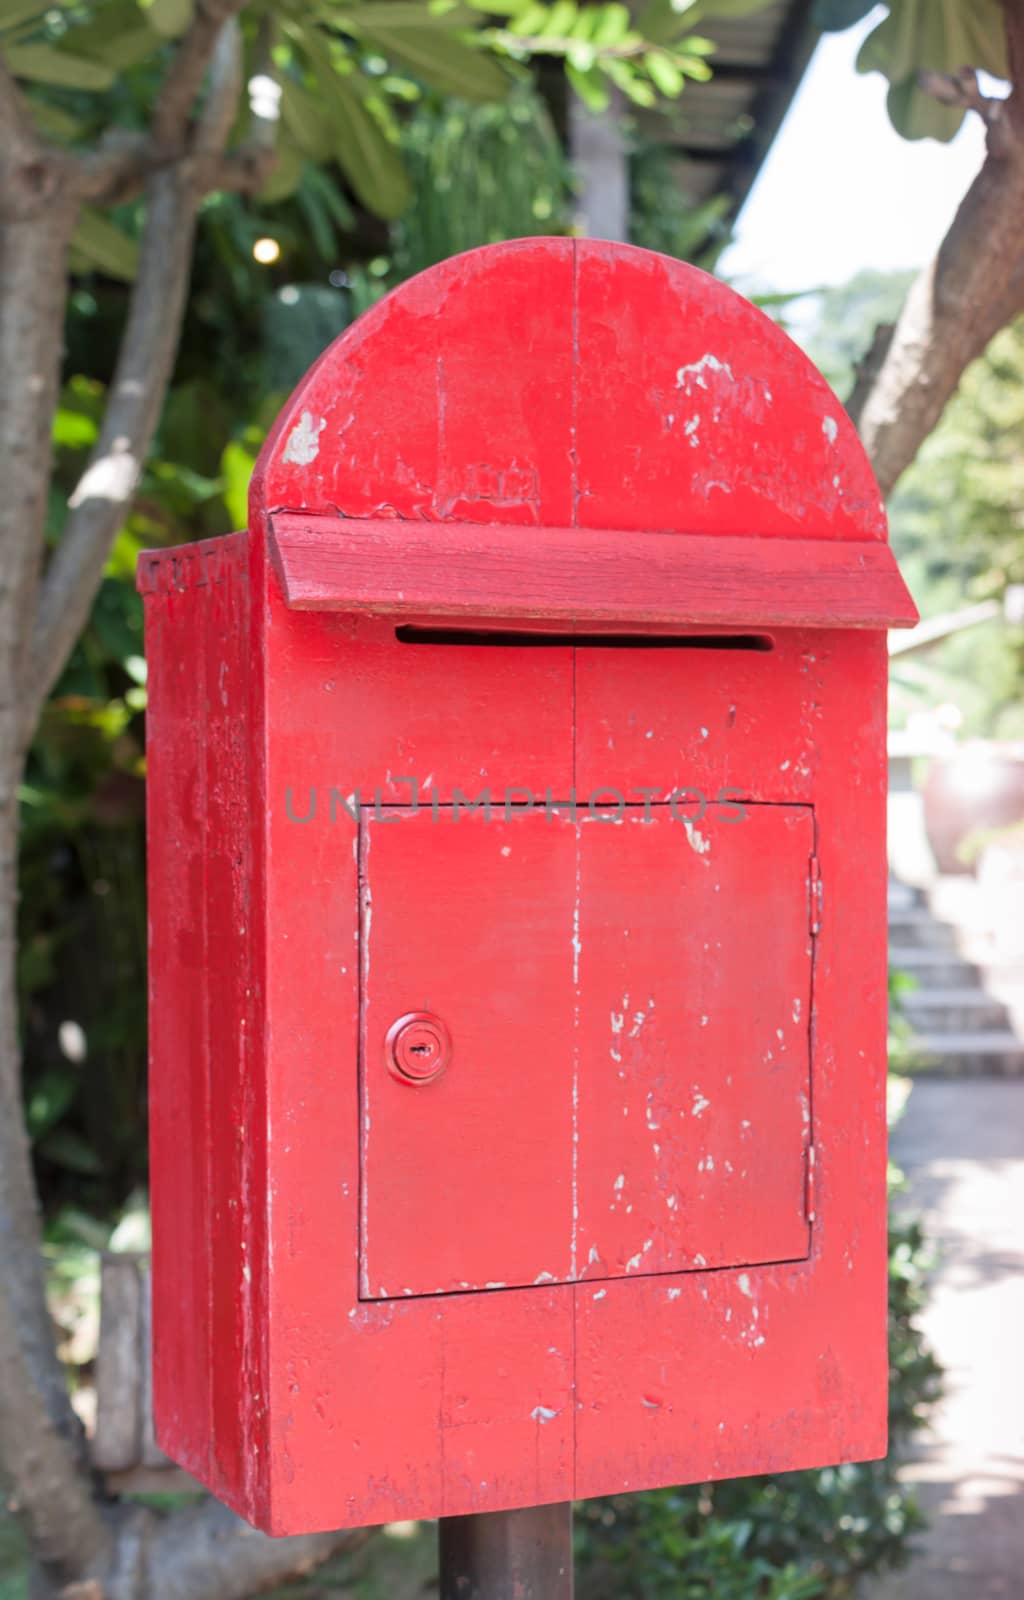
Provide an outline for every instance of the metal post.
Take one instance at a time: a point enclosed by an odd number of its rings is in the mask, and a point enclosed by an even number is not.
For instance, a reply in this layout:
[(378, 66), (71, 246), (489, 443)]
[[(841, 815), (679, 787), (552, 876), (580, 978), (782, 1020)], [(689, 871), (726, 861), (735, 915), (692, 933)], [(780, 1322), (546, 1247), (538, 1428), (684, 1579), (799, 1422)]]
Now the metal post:
[(573, 1600), (572, 1506), (570, 1502), (501, 1512), (443, 1518), (439, 1521), (440, 1600)]

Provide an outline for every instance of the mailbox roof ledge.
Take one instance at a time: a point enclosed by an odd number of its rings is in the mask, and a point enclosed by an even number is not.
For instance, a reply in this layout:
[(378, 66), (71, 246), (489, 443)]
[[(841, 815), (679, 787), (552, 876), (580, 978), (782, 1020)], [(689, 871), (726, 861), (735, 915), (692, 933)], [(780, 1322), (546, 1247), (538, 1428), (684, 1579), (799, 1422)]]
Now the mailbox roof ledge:
[(651, 533), (616, 530), (343, 517), (279, 511), (270, 518), (270, 545), (287, 606), (296, 610), (379, 614), (400, 618), (504, 621), (518, 626), (546, 623), (571, 629), (579, 624), (653, 631), (667, 627), (770, 626), (881, 628), (914, 626), (919, 616), (888, 544), (877, 540)]

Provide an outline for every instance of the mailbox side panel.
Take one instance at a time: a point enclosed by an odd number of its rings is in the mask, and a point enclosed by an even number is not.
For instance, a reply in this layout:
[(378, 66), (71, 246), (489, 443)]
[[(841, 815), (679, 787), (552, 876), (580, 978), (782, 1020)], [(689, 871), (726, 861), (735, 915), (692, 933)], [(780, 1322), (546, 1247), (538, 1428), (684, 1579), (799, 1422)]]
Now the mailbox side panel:
[(169, 1454), (243, 1514), (256, 1514), (259, 1490), (252, 1477), (260, 1457), (262, 1349), (253, 1307), (262, 1291), (263, 1144), (257, 1132), (262, 1114), (256, 957), (260, 944), (252, 888), (259, 833), (253, 830), (252, 775), (249, 610), (243, 534), (163, 555), (143, 573), (149, 692), (147, 727), (148, 878), (150, 917), (150, 1132), (153, 1244), (154, 1408), (158, 1441)]

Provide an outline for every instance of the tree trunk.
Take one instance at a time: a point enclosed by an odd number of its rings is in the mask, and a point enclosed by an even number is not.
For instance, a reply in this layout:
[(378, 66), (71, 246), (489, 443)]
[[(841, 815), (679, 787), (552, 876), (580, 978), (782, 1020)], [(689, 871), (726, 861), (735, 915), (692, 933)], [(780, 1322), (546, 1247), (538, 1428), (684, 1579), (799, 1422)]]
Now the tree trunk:
[(936, 255), (915, 280), (891, 337), (878, 338), (861, 371), (848, 407), (874, 467), (883, 494), (886, 498), (939, 420), (966, 367), (981, 354), (995, 334), (1024, 308), (1024, 4), (1017, 0), (1006, 6), (1006, 30), (1014, 89), (1009, 99), (996, 107), (989, 125), (986, 157)]
[(0, 421), (0, 457), (4, 462), (3, 498), (0, 504), (0, 795), (0, 1285), (0, 1474), (12, 1486), (39, 1561), (56, 1576), (69, 1576), (99, 1555), (108, 1537), (87, 1476), (82, 1431), (70, 1407), (45, 1298), (40, 1256), (40, 1223), (22, 1107), (16, 989), (18, 791), (23, 763), (21, 688), (37, 590), (51, 465), (51, 432), (59, 380), (68, 250), (75, 209), (59, 202), (34, 219), (5, 223), (0, 244), (0, 367), (7, 381)]

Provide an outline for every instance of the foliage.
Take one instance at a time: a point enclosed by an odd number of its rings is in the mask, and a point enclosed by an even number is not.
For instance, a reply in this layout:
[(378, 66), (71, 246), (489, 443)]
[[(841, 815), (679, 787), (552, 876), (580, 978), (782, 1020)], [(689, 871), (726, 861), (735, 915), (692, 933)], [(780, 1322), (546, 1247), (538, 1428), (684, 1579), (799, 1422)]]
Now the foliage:
[[(1010, 587), (1024, 583), (1024, 512), (1020, 494), (1024, 476), (1024, 322), (1023, 318), (998, 334), (982, 357), (969, 367), (940, 422), (888, 502), (891, 536), (901, 567), (924, 617), (955, 612), (982, 599), (1003, 599)], [(1021, 684), (1024, 677), (1024, 630), (1011, 623), (994, 621), (938, 642), (925, 655), (893, 661), (892, 721), (898, 725), (914, 712), (946, 702), (958, 707), (963, 735), (1024, 738)], [(853, 386), (856, 363), (868, 348), (875, 325), (893, 323), (908, 284), (907, 273), (862, 272), (847, 284), (811, 296), (810, 317), (799, 331), (804, 347), (843, 399)]]
[[(687, 79), (708, 79), (709, 42), (691, 33), (691, 13), (727, 8), (730, 0), (709, 0), (701, 8), (653, 0), (647, 25), (637, 25), (621, 0), (467, 0), (324, 0), (312, 7), (299, 0), (249, 0), (242, 13), (246, 75), (254, 114), (275, 124), (278, 160), (263, 193), (268, 203), (299, 194), (311, 171), (339, 170), (356, 201), (375, 217), (394, 220), (408, 208), (414, 191), (400, 150), (403, 115), (425, 90), (469, 100), (500, 101), (525, 63), (538, 56), (559, 59), (578, 93), (595, 109), (607, 104), (611, 86), (645, 107), (681, 93)], [(0, 45), (11, 70), (26, 89), (39, 130), (58, 143), (81, 148), (109, 130), (141, 131), (167, 58), (192, 21), (195, 0), (65, 0), (55, 7), (38, 0), (4, 0), (0, 7)], [(85, 207), (75, 235), (75, 262), (130, 281), (137, 255), (131, 207), (110, 215)]]
[[(897, 487), (890, 506), (894, 540), (908, 575), (931, 610), (952, 612), (981, 599), (1004, 599), (1010, 587), (1024, 584), (1024, 505), (1020, 494), (1024, 476), (1024, 318), (998, 333), (983, 356), (968, 368), (941, 422)], [(1024, 674), (1024, 628), (1006, 619), (946, 639), (929, 653), (926, 669), (934, 681), (923, 689), (935, 696), (935, 680), (943, 686), (941, 696), (960, 707), (962, 734), (1024, 739), (1021, 685)]]
[(681, 201), (678, 160), (663, 144), (644, 142), (632, 154), (630, 185), (631, 215), (630, 238), (636, 245), (689, 261), (707, 271), (713, 271), (718, 257), (729, 241), (726, 221), (730, 206), (728, 195), (716, 195), (697, 203)]
[(982, 357), (968, 368), (941, 422), (902, 481), (894, 498), (893, 515), (898, 517), (905, 549), (912, 553), (933, 556), (941, 551), (960, 579), (966, 578), (975, 597), (1003, 594), (1009, 585), (1024, 583), (1024, 501), (1020, 492), (1024, 479), (1024, 317), (998, 333)]
[(885, 270), (861, 269), (845, 284), (830, 286), (807, 295), (804, 306), (804, 325), (798, 336), (807, 353), (842, 400), (848, 398), (853, 388), (858, 363), (863, 357), (876, 327), (895, 324), (915, 273)]
[(476, 106), (452, 101), (428, 101), (408, 126), (403, 141), (415, 199), (391, 232), (390, 249), (375, 259), (369, 272), (349, 274), (354, 306), (360, 310), (367, 299), (456, 252), (503, 239), (566, 232), (571, 220), (571, 174), (545, 102), (531, 86), (519, 83), (503, 105)]
[[(911, 1434), (920, 1427), (939, 1391), (939, 1371), (914, 1322), (923, 1302), (928, 1262), (919, 1225), (896, 1214), (890, 1220), (889, 1257), (890, 1454), (883, 1461), (612, 1497), (582, 1503), (576, 1520), (580, 1600), (836, 1600), (853, 1594), (859, 1577), (903, 1564), (911, 1554), (910, 1539), (923, 1523), (912, 1494), (896, 1474)], [(899, 1188), (902, 1175), (893, 1171), (893, 1184)]]
[[(907, 139), (930, 137), (947, 143), (957, 133), (965, 115), (965, 106), (945, 104), (921, 84), (921, 73), (956, 74), (967, 65), (1005, 79), (1008, 74), (1001, 0), (888, 0), (886, 12), (864, 41), (857, 58), (858, 72), (881, 72), (890, 84), (887, 100), (889, 115), (895, 129)], [(818, 26), (826, 30), (842, 30), (860, 21), (874, 9), (876, 0), (816, 0), (812, 15)]]

